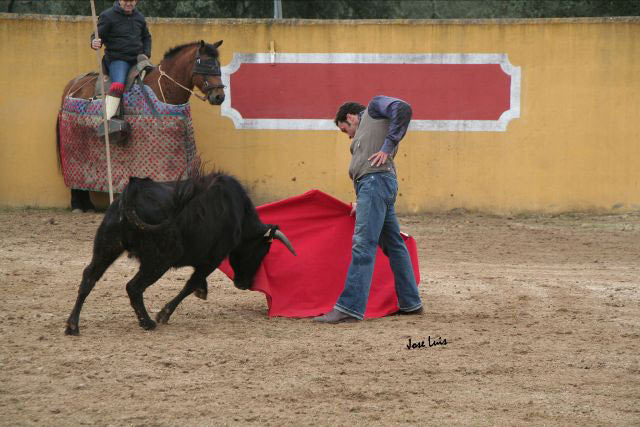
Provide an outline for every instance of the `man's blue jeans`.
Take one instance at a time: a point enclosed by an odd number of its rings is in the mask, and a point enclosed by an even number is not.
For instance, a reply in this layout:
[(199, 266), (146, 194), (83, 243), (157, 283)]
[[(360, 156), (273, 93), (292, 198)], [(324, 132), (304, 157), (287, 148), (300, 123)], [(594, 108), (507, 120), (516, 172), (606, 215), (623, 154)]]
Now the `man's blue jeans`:
[(109, 63), (108, 69), (109, 67), (109, 76), (112, 82), (126, 83), (126, 79), (131, 66), (128, 62), (121, 60), (114, 60)]
[(352, 245), (352, 257), (347, 276), (344, 289), (335, 306), (337, 310), (362, 320), (367, 304), (374, 268), (377, 247), (379, 243), (386, 250), (394, 277), (400, 311), (414, 311), (422, 306), (413, 272), (410, 256), (400, 232), (394, 206), (397, 194), (398, 186), (395, 174), (385, 172), (368, 174), (359, 179), (356, 186), (356, 221)]

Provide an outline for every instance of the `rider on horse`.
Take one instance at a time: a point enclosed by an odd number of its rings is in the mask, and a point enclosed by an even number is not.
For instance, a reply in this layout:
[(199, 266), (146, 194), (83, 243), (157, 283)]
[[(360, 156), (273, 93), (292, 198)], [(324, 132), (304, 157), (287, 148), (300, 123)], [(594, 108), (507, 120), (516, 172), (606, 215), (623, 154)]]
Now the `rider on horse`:
[(152, 39), (144, 16), (135, 8), (138, 0), (115, 0), (113, 6), (100, 14), (98, 20), (98, 38), (95, 38), (95, 33), (91, 35), (91, 47), (96, 50), (105, 44), (106, 48), (103, 64), (107, 70), (112, 82), (105, 99), (107, 119), (111, 119), (117, 112), (124, 90), (129, 69), (137, 63), (138, 55), (143, 54), (150, 59)]
[[(104, 42), (106, 49), (102, 63), (103, 69), (107, 70), (112, 82), (105, 97), (105, 103), (107, 119), (111, 119), (117, 113), (125, 88), (125, 84), (130, 68), (138, 62), (138, 55), (144, 54), (148, 59), (151, 55), (151, 35), (148, 29), (144, 16), (135, 8), (138, 0), (115, 0), (113, 6), (100, 14), (98, 20), (98, 36), (91, 34), (91, 47), (95, 50), (100, 49)], [(73, 212), (96, 211), (87, 190), (71, 189), (71, 207)], [(105, 128), (99, 127), (98, 134), (103, 129)]]

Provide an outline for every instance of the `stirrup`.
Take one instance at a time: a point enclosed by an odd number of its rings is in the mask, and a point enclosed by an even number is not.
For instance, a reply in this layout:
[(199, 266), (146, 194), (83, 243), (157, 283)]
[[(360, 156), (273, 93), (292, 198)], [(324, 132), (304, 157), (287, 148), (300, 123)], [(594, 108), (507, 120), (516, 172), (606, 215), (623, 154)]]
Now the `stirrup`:
[[(124, 145), (129, 136), (131, 132), (131, 127), (129, 123), (122, 119), (121, 119), (115, 117), (107, 121), (108, 127), (109, 139), (110, 143), (114, 143), (120, 145)], [(103, 138), (105, 137), (104, 128), (104, 124), (105, 123), (101, 122), (98, 128), (98, 137)]]
[[(131, 127), (127, 122), (121, 119), (114, 117), (107, 121), (108, 127), (108, 131), (109, 135), (113, 134), (117, 132), (121, 132), (125, 131)], [(105, 134), (104, 129), (104, 123), (105, 122), (101, 121), (98, 128), (98, 137), (104, 137)]]

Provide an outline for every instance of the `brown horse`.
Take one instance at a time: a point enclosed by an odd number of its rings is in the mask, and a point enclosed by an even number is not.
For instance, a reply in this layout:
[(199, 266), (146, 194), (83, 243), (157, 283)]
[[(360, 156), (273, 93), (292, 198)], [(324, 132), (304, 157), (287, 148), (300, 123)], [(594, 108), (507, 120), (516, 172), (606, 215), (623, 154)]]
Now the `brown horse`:
[[(212, 105), (221, 105), (225, 97), (221, 76), (218, 47), (222, 44), (222, 40), (209, 45), (202, 41), (180, 45), (167, 51), (158, 66), (146, 73), (143, 82), (153, 90), (159, 100), (169, 104), (184, 104), (188, 102), (192, 94), (202, 100), (206, 100)], [(71, 96), (75, 98), (92, 99), (95, 95), (96, 81), (98, 77), (98, 73), (92, 73), (72, 79), (64, 88), (61, 103), (61, 109), (66, 97)], [(71, 189), (71, 204), (73, 210), (79, 209), (85, 211), (94, 209), (90, 199), (88, 191)], [(59, 120), (56, 120), (56, 133), (58, 158), (60, 161), (60, 143)], [(195, 86), (205, 95), (202, 96), (193, 91)]]

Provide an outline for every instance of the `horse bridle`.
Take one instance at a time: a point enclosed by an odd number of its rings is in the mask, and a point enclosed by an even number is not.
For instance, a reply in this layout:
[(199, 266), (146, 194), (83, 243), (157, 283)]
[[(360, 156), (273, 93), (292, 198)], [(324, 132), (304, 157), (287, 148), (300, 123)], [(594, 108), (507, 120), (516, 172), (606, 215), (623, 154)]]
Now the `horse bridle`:
[[(200, 49), (197, 49), (193, 68), (192, 75), (198, 74), (205, 75), (217, 76), (221, 76), (221, 71), (219, 62), (216, 58), (202, 59), (200, 56)], [(204, 83), (203, 93), (208, 97), (209, 93), (214, 90), (219, 89), (224, 89), (226, 86), (223, 84), (211, 85), (205, 78)]]

